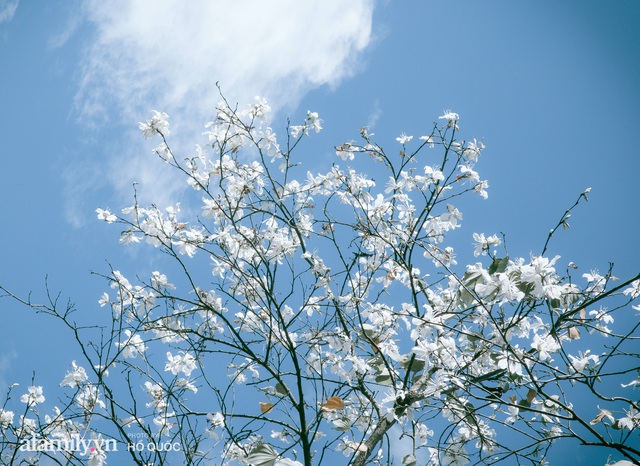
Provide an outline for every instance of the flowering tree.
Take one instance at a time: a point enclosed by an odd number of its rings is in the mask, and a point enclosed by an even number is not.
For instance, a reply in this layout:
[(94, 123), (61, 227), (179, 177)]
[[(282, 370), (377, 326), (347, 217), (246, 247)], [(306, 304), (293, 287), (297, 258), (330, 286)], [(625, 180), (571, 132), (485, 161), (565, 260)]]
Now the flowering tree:
[[(0, 411), (3, 464), (53, 463), (103, 465), (113, 450), (125, 451), (135, 464), (235, 464), (269, 466), (320, 465), (332, 460), (346, 464), (460, 465), (467, 464), (543, 464), (550, 445), (568, 439), (610, 449), (612, 457), (640, 464), (640, 407), (632, 388), (640, 383), (637, 345), (639, 321), (622, 315), (625, 326), (615, 329), (614, 315), (639, 310), (640, 275), (620, 282), (609, 272), (577, 274), (571, 262), (563, 273), (557, 270), (560, 258), (546, 256), (548, 242), (590, 190), (585, 190), (550, 233), (542, 250), (528, 258), (510, 258), (499, 236), (474, 233), (476, 263), (459, 268), (448, 234), (461, 226), (462, 213), (453, 205), (469, 194), (487, 198), (488, 183), (474, 170), (484, 146), (475, 140), (459, 140), (458, 114), (446, 112), (427, 134), (416, 139), (403, 133), (388, 154), (364, 127), (359, 138), (336, 147), (336, 154), (347, 166), (332, 165), (319, 174), (305, 171), (297, 154), (303, 137), (322, 130), (318, 114), (309, 111), (303, 124), (287, 126), (284, 143), (267, 124), (270, 109), (263, 99), (242, 112), (222, 101), (206, 130), (207, 145), (185, 159), (170, 149), (168, 115), (157, 112), (140, 127), (145, 137), (161, 141), (154, 152), (193, 188), (194, 202), (162, 208), (135, 203), (118, 214), (97, 208), (99, 219), (121, 226), (120, 243), (147, 243), (165, 253), (175, 266), (134, 282), (114, 268), (105, 276), (111, 287), (98, 302), (110, 316), (105, 326), (83, 325), (83, 314), (51, 297), (46, 304), (24, 303), (61, 321), (76, 339), (80, 351), (61, 383), (67, 393), (55, 407), (46, 408), (45, 389), (35, 381), (31, 387), (12, 387)], [(358, 170), (372, 170), (382, 184)]]

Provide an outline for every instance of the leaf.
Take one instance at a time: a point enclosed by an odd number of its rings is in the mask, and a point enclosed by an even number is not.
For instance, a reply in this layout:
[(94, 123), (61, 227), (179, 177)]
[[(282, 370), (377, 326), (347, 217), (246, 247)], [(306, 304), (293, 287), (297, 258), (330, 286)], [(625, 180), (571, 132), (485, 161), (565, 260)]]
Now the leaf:
[(524, 399), (518, 402), (518, 406), (525, 408), (530, 408), (532, 404)]
[(501, 258), (495, 258), (489, 268), (488, 271), (490, 275), (494, 275), (496, 273), (502, 273), (505, 271), (509, 261), (509, 257), (507, 255), (506, 257), (499, 259)]
[(300, 462), (286, 458), (282, 458), (276, 461), (274, 466), (304, 466)]
[(518, 282), (516, 287), (526, 295), (529, 296), (534, 289), (535, 287), (535, 283), (522, 282)]
[(356, 451), (364, 453), (367, 453), (368, 451), (368, 447), (366, 444), (362, 443), (361, 444), (357, 446)]
[[(416, 359), (418, 358), (413, 358), (413, 360), (409, 358), (402, 361), (402, 366), (406, 371), (406, 369), (410, 369), (411, 372), (419, 372), (423, 370), (426, 364), (424, 360)], [(411, 364), (410, 368), (409, 368), (409, 364)]]
[(375, 339), (378, 334), (377, 330), (376, 329), (373, 325), (366, 323), (365, 322), (362, 326), (363, 334), (366, 339), (371, 339), (371, 340)]
[(378, 353), (379, 351), (377, 347), (380, 343), (380, 341), (377, 337), (372, 339), (371, 348), (373, 352), (374, 353)]
[(387, 374), (380, 374), (382, 375), (377, 375), (375, 378), (376, 383), (383, 385), (390, 386), (392, 385), (391, 378), (391, 376)]
[(368, 451), (368, 446), (364, 443), (356, 444), (356, 442), (347, 442), (349, 447), (350, 448), (354, 450), (356, 452), (367, 453)]
[(285, 386), (279, 382), (278, 382), (275, 387), (275, 390), (278, 395), (285, 396), (287, 395), (287, 390)]
[(535, 398), (537, 396), (537, 392), (535, 390), (531, 389), (530, 389), (526, 397), (526, 401), (530, 404)]
[(345, 405), (343, 400), (337, 396), (333, 396), (328, 398), (326, 402), (321, 405), (322, 410), (328, 412), (339, 410), (344, 408)]
[(417, 464), (417, 460), (414, 455), (410, 454), (404, 456), (401, 461), (402, 464), (408, 466), (414, 466)]
[(603, 409), (600, 409), (600, 411), (592, 421), (590, 421), (590, 425), (595, 425), (601, 422), (606, 418), (610, 420), (613, 423), (615, 420), (611, 412), (607, 410)]
[(247, 458), (246, 460), (248, 464), (251, 464), (257, 466), (273, 466), (273, 465), (278, 457), (278, 455), (273, 448), (269, 445), (264, 443), (255, 447)]
[(263, 413), (267, 413), (271, 412), (274, 406), (274, 404), (266, 402), (259, 402), (261, 412)]
[(482, 274), (478, 273), (465, 272), (464, 276), (462, 277), (461, 281), (466, 287), (470, 288), (474, 288), (475, 283), (479, 280), (478, 279), (482, 278)]
[(349, 431), (351, 427), (351, 423), (347, 420), (340, 418), (333, 420), (334, 429), (341, 431)]
[(575, 327), (570, 327), (568, 331), (568, 332), (570, 339), (577, 340), (575, 339), (580, 339), (580, 334), (579, 330)]
[(381, 366), (379, 367), (384, 367), (384, 361), (380, 354), (374, 354), (372, 357), (367, 360), (367, 364), (372, 367), (376, 367)]

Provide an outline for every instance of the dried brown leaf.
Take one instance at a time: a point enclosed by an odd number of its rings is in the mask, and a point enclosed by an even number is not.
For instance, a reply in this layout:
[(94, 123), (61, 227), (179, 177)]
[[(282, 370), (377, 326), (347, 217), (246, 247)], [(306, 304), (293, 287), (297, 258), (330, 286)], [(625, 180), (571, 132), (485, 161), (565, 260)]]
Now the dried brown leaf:
[(266, 402), (259, 402), (261, 412), (263, 413), (267, 413), (271, 412), (274, 406), (274, 404)]
[(590, 421), (590, 425), (595, 425), (601, 422), (606, 418), (607, 418), (613, 422), (614, 419), (612, 414), (609, 410), (601, 409), (600, 411), (592, 421)]
[(333, 396), (328, 398), (326, 402), (321, 405), (322, 410), (328, 412), (343, 409), (345, 405), (343, 400), (337, 396)]
[(537, 395), (537, 393), (535, 390), (531, 389), (530, 389), (527, 394), (526, 399), (527, 402), (530, 403), (534, 400)]

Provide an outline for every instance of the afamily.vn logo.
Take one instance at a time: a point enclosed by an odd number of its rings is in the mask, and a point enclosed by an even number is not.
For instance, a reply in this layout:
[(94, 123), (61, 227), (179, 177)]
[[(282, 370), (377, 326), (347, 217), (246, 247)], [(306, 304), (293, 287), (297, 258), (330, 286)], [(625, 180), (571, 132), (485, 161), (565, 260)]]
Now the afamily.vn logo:
[[(98, 436), (87, 439), (81, 437), (77, 434), (67, 438), (63, 438), (47, 439), (38, 437), (35, 433), (30, 438), (23, 441), (18, 450), (32, 452), (77, 452), (85, 456), (102, 455), (106, 452), (118, 451), (117, 442), (115, 439), (104, 439)], [(181, 451), (181, 444), (178, 442), (158, 442), (151, 440), (144, 434), (137, 434), (150, 441), (144, 441), (138, 438), (134, 441), (127, 442), (127, 451), (139, 451), (160, 452)], [(135, 434), (129, 434), (131, 440), (138, 435)]]
[(40, 452), (79, 452), (83, 455), (90, 455), (96, 452), (100, 452), (117, 451), (117, 442), (113, 439), (105, 439), (98, 437), (88, 439), (82, 438), (77, 434), (67, 438), (62, 438), (48, 439), (38, 438), (35, 433), (30, 438), (22, 442), (19, 448), (21, 451)]

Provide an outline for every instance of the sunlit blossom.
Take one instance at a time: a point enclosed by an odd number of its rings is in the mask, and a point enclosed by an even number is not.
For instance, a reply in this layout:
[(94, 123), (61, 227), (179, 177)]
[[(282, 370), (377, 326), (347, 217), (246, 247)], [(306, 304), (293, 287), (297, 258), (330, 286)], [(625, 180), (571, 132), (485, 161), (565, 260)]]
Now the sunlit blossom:
[(195, 357), (189, 353), (185, 352), (178, 354), (174, 356), (171, 352), (167, 352), (166, 355), (168, 363), (165, 366), (165, 371), (169, 371), (173, 374), (176, 375), (182, 371), (188, 378), (191, 375), (192, 371), (196, 369), (197, 366)]
[(14, 412), (12, 411), (7, 410), (3, 409), (0, 409), (0, 431), (7, 429), (13, 422), (14, 420)]
[(473, 238), (476, 243), (474, 251), (474, 256), (485, 255), (489, 252), (491, 247), (501, 244), (501, 240), (495, 235), (491, 235), (487, 239), (483, 233), (473, 233)]
[(134, 358), (138, 356), (143, 356), (147, 348), (144, 342), (139, 334), (134, 334), (129, 330), (127, 329), (124, 331), (126, 338), (124, 342), (116, 342), (116, 347), (120, 348), (121, 353), (123, 358)]
[(158, 134), (165, 137), (169, 135), (168, 120), (168, 115), (163, 112), (159, 112), (154, 110), (151, 118), (145, 123), (141, 122), (139, 124), (139, 128), (143, 133), (145, 139), (149, 139), (155, 135)]
[(632, 282), (630, 287), (623, 290), (623, 294), (628, 296), (632, 299), (637, 299), (640, 295), (640, 280), (636, 280)]
[(99, 208), (95, 210), (98, 215), (98, 219), (106, 221), (108, 223), (112, 223), (116, 221), (117, 217), (108, 210), (104, 210)]
[(78, 387), (89, 379), (84, 368), (77, 365), (76, 361), (72, 361), (72, 370), (67, 373), (67, 374), (60, 384), (60, 386), (68, 386), (72, 388)]
[(396, 141), (400, 142), (399, 143), (404, 145), (413, 139), (413, 136), (409, 136), (404, 133), (402, 133), (398, 138), (397, 136)]
[(20, 401), (30, 405), (34, 405), (45, 402), (45, 398), (43, 395), (43, 386), (29, 386), (27, 393), (21, 396)]
[(457, 131), (459, 128), (458, 124), (459, 116), (457, 113), (453, 112), (450, 110), (445, 110), (443, 115), (438, 118), (446, 120), (447, 127), (456, 129)]
[(592, 368), (598, 365), (600, 361), (598, 355), (590, 354), (590, 350), (586, 350), (584, 353), (580, 353), (578, 357), (574, 357), (573, 355), (568, 355), (571, 362), (569, 369), (572, 371), (580, 372), (584, 371), (587, 366)]

